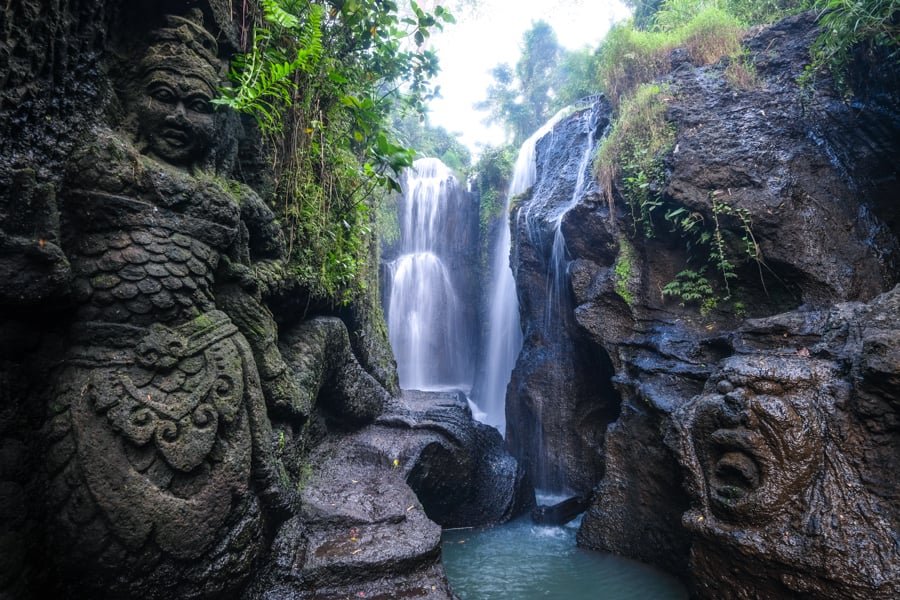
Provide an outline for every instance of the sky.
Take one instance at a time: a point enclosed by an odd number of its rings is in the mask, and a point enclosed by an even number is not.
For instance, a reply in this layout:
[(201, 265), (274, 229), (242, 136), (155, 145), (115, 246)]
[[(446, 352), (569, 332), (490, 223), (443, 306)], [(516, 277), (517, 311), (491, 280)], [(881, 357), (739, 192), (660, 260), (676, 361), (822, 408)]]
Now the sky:
[(498, 145), (504, 142), (504, 131), (497, 125), (489, 127), (483, 123), (488, 113), (474, 110), (473, 105), (486, 97), (487, 89), (492, 81), (490, 70), (502, 61), (514, 65), (520, 56), (523, 33), (537, 20), (547, 21), (554, 30), (561, 45), (571, 50), (597, 46), (612, 24), (629, 17), (629, 10), (618, 0), (478, 0), (476, 8), (458, 8), (454, 13), (458, 23), (446, 25), (444, 31), (433, 35), (432, 43), (440, 59), (441, 71), (434, 82), (440, 87), (441, 97), (430, 102), (429, 109), (429, 123), (460, 135), (459, 139), (476, 155), (484, 145)]

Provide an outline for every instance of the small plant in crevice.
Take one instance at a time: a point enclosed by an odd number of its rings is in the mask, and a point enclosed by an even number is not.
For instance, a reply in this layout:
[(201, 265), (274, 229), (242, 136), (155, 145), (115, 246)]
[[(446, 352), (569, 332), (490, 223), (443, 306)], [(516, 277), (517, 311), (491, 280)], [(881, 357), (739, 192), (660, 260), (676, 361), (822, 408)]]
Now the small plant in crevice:
[(699, 304), (701, 315), (706, 316), (712, 310), (718, 306), (719, 300), (713, 287), (705, 272), (705, 267), (698, 270), (690, 269), (685, 269), (679, 272), (674, 279), (661, 288), (661, 296), (671, 296), (679, 299), (682, 307), (692, 304)]
[[(763, 290), (767, 293), (762, 268), (765, 263), (760, 249), (753, 232), (750, 213), (746, 209), (732, 206), (719, 198), (723, 193), (717, 191), (710, 193), (711, 207), (711, 226), (699, 212), (689, 211), (684, 207), (673, 207), (665, 213), (665, 217), (672, 225), (671, 231), (685, 241), (689, 264), (699, 265), (679, 272), (674, 280), (661, 288), (662, 295), (680, 298), (682, 306), (689, 304), (699, 304), (701, 312), (704, 316), (723, 302), (732, 301), (732, 310), (739, 316), (746, 313), (746, 307), (743, 302), (734, 298), (731, 283), (738, 278), (737, 266), (748, 261), (754, 261), (760, 268), (760, 280)], [(726, 229), (722, 222), (727, 216), (738, 221), (737, 231)], [(721, 285), (721, 291), (716, 291), (714, 283)]]
[(614, 280), (614, 288), (617, 294), (625, 301), (627, 305), (632, 306), (635, 302), (635, 297), (632, 289), (634, 285), (635, 270), (635, 249), (625, 238), (619, 240), (619, 253), (614, 264), (613, 270)]
[(756, 89), (759, 85), (759, 79), (757, 74), (756, 67), (749, 53), (745, 50), (731, 57), (727, 65), (724, 70), (724, 75), (729, 84), (736, 89), (747, 90)]

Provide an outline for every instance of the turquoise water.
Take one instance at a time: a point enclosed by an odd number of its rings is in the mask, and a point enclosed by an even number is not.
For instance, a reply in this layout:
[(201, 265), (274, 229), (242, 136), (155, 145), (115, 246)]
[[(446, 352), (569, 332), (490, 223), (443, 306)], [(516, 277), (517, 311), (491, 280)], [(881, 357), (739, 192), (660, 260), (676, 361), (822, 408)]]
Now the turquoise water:
[(509, 524), (486, 530), (448, 530), (443, 533), (443, 554), (446, 573), (455, 593), (463, 600), (530, 600), (543, 599), (566, 600), (684, 600), (689, 598), (685, 588), (674, 578), (643, 564), (612, 555), (584, 550), (575, 546), (576, 524), (559, 527), (539, 526), (526, 517)]

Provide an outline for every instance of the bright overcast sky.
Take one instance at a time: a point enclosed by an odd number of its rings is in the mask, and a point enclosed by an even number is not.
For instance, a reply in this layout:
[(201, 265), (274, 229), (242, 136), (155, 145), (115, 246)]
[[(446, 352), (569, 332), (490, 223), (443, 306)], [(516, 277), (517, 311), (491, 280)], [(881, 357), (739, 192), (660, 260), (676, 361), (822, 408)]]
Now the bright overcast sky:
[(436, 79), (442, 97), (430, 102), (429, 122), (433, 125), (443, 127), (450, 132), (459, 134), (459, 139), (477, 154), (481, 145), (497, 145), (504, 141), (503, 131), (497, 126), (488, 127), (482, 123), (487, 113), (473, 109), (473, 104), (486, 98), (486, 91), (492, 80), (490, 72), (497, 63), (506, 62), (513, 66), (520, 56), (523, 33), (537, 20), (547, 21), (554, 30), (561, 45), (571, 50), (597, 46), (612, 24), (629, 16), (629, 10), (618, 0), (479, 0), (476, 9), (456, 13), (457, 23), (445, 25), (445, 30), (432, 38), (440, 60), (441, 72)]

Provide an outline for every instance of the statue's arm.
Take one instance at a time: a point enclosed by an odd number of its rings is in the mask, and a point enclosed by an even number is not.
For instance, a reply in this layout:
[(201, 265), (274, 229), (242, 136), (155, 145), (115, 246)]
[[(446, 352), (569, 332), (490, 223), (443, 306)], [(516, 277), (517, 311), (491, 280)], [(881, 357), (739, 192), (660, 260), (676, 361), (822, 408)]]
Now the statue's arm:
[(269, 297), (278, 293), (288, 284), (286, 267), (287, 253), (283, 232), (273, 212), (258, 195), (248, 187), (243, 187), (241, 194), (241, 217), (247, 232), (247, 244), (249, 252), (249, 261), (252, 273), (263, 296)]
[(38, 184), (34, 171), (23, 170), (12, 173), (11, 177), (0, 188), (0, 303), (25, 305), (61, 297), (67, 293), (71, 279), (71, 270), (69, 262), (60, 246), (59, 219), (54, 187), (48, 184)]

